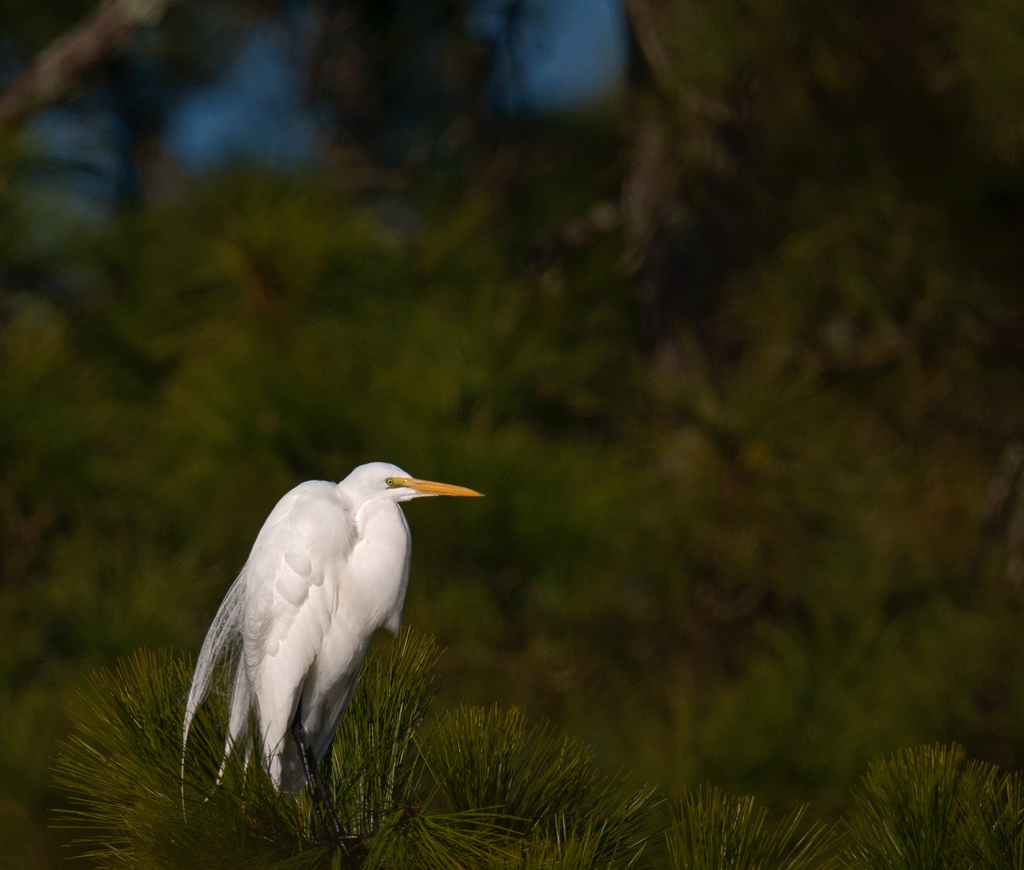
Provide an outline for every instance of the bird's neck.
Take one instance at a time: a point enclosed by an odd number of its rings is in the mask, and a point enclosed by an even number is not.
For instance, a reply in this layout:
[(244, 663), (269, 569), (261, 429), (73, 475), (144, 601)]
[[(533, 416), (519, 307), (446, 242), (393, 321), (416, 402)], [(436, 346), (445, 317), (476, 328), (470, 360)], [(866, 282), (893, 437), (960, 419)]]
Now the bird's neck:
[(374, 630), (379, 627), (398, 632), (407, 584), (411, 549), (411, 537), (404, 513), (398, 504), (389, 499), (375, 499), (363, 505), (356, 516), (359, 538), (354, 554), (359, 576), (357, 581), (362, 588), (365, 603), (370, 607), (371, 612), (366, 614)]

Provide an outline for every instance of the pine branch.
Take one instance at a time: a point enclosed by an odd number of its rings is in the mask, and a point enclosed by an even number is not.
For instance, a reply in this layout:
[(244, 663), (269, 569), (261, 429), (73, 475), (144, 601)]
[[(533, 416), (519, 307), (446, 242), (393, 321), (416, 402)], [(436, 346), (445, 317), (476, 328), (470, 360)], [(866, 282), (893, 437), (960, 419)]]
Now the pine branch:
[(16, 121), (67, 93), (85, 71), (119, 51), (140, 27), (155, 25), (161, 20), (172, 0), (104, 0), (84, 19), (38, 54), (29, 67), (12, 81), (0, 96), (0, 121)]
[(775, 828), (766, 825), (767, 809), (756, 807), (753, 797), (734, 798), (715, 787), (708, 786), (687, 793), (675, 814), (675, 824), (665, 836), (672, 870), (804, 870), (828, 867), (832, 863), (830, 852), (836, 840), (835, 831), (820, 824), (813, 824), (801, 834), (800, 830), (805, 808), (799, 808), (785, 817)]
[(463, 707), (443, 717), (427, 742), (426, 763), (448, 808), (463, 812), (474, 808), (491, 810), (500, 816), (509, 835), (527, 839), (523, 854), (528, 866), (537, 861), (537, 866), (628, 866), (637, 861), (644, 847), (654, 798), (653, 787), (636, 788), (620, 778), (600, 777), (594, 764), (592, 752), (580, 741), (558, 737), (548, 725), (529, 728), (522, 713), (514, 708), (508, 711)]
[[(419, 867), (425, 870), (508, 866), (629, 867), (642, 851), (653, 789), (634, 789), (596, 774), (589, 750), (574, 741), (556, 739), (547, 728), (528, 729), (519, 711), (462, 711), (446, 719), (447, 727), (422, 729), (433, 692), (431, 681), (439, 650), (431, 639), (406, 631), (385, 653), (372, 657), (320, 772), (348, 831), (359, 843), (349, 846), (345, 864), (371, 868)], [(312, 806), (305, 792), (293, 797), (278, 794), (264, 768), (234, 752), (219, 784), (215, 783), (224, 745), (224, 698), (216, 695), (200, 708), (191, 733), (185, 769), (184, 814), (178, 758), (183, 709), (191, 665), (168, 654), (141, 651), (112, 673), (97, 674), (73, 708), (74, 733), (63, 745), (57, 764), (57, 782), (69, 793), (70, 805), (58, 813), (57, 825), (79, 831), (81, 843), (99, 867), (173, 868), (203, 866), (274, 868), (318, 866), (331, 855), (314, 826)]]
[(982, 818), (993, 814), (994, 799), (990, 781), (995, 774), (989, 765), (967, 761), (964, 749), (955, 744), (949, 746), (938, 745), (900, 751), (871, 765), (854, 797), (855, 810), (846, 825), (850, 839), (847, 855), (847, 866), (872, 870), (941, 870), (963, 866), (964, 857), (969, 851), (966, 840), (965, 810), (972, 805)]
[(1024, 870), (1024, 790), (1019, 773), (1001, 776), (993, 766), (975, 765), (973, 776), (959, 788), (959, 808), (964, 820), (963, 827), (962, 849), (965, 865), (990, 870)]

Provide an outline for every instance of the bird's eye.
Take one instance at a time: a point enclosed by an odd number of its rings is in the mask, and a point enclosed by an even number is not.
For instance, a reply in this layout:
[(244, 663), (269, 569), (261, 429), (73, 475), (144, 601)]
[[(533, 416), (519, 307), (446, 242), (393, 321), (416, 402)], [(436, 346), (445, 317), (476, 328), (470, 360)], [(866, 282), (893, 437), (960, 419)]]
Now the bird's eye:
[(385, 482), (388, 488), (394, 488), (397, 484), (397, 480), (394, 478), (388, 478)]

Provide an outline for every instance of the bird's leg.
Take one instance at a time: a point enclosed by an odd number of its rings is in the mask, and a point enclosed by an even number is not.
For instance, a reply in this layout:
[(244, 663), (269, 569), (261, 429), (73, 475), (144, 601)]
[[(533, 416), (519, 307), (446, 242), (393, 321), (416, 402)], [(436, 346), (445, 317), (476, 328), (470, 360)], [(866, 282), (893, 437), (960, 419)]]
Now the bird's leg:
[(320, 806), (322, 802), (335, 836), (336, 841), (348, 856), (349, 850), (345, 842), (354, 838), (344, 833), (324, 784), (319, 774), (316, 762), (311, 749), (306, 742), (306, 732), (301, 720), (301, 706), (293, 722), (292, 733), (300, 753), (308, 787), (310, 791), (317, 820), (324, 840), (329, 840), (328, 830), (323, 818)]
[(297, 713), (292, 726), (292, 734), (297, 746), (304, 770), (307, 785), (309, 789), (314, 810), (320, 832), (323, 839), (327, 840), (327, 830), (320, 807), (320, 793), (317, 781), (313, 777), (310, 763), (311, 759), (306, 747), (306, 733), (300, 717)]
[(307, 749), (309, 756), (309, 769), (311, 770), (314, 782), (322, 798), (325, 811), (337, 837), (340, 841), (348, 837), (344, 834), (331, 800), (319, 774), (318, 768), (313, 758), (311, 750)]

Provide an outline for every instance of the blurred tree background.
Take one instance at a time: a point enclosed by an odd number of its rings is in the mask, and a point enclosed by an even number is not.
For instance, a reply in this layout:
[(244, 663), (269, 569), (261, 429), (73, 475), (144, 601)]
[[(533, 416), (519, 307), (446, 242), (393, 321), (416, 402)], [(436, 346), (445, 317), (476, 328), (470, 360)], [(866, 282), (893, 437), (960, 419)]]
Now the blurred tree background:
[(0, 8), (0, 812), (0, 864), (57, 867), (63, 832), (47, 830), (47, 809), (63, 802), (49, 771), (71, 698), (90, 672), (142, 647), (195, 650), (270, 507), (305, 478), (341, 479), (357, 463), (384, 458), (420, 476), (476, 487), (487, 500), (408, 509), (416, 544), (405, 620), (445, 645), (440, 703), (514, 704), (592, 744), (605, 770), (632, 769), (670, 795), (705, 780), (786, 810), (805, 800), (820, 818), (841, 813), (870, 759), (907, 745), (956, 739), (975, 757), (1015, 770), (1024, 761), (1024, 646), (1019, 642), (1024, 530), (1024, 7), (1008, 0), (803, 3), (799, 0), (377, 0), (107, 0), (7, 0)]

